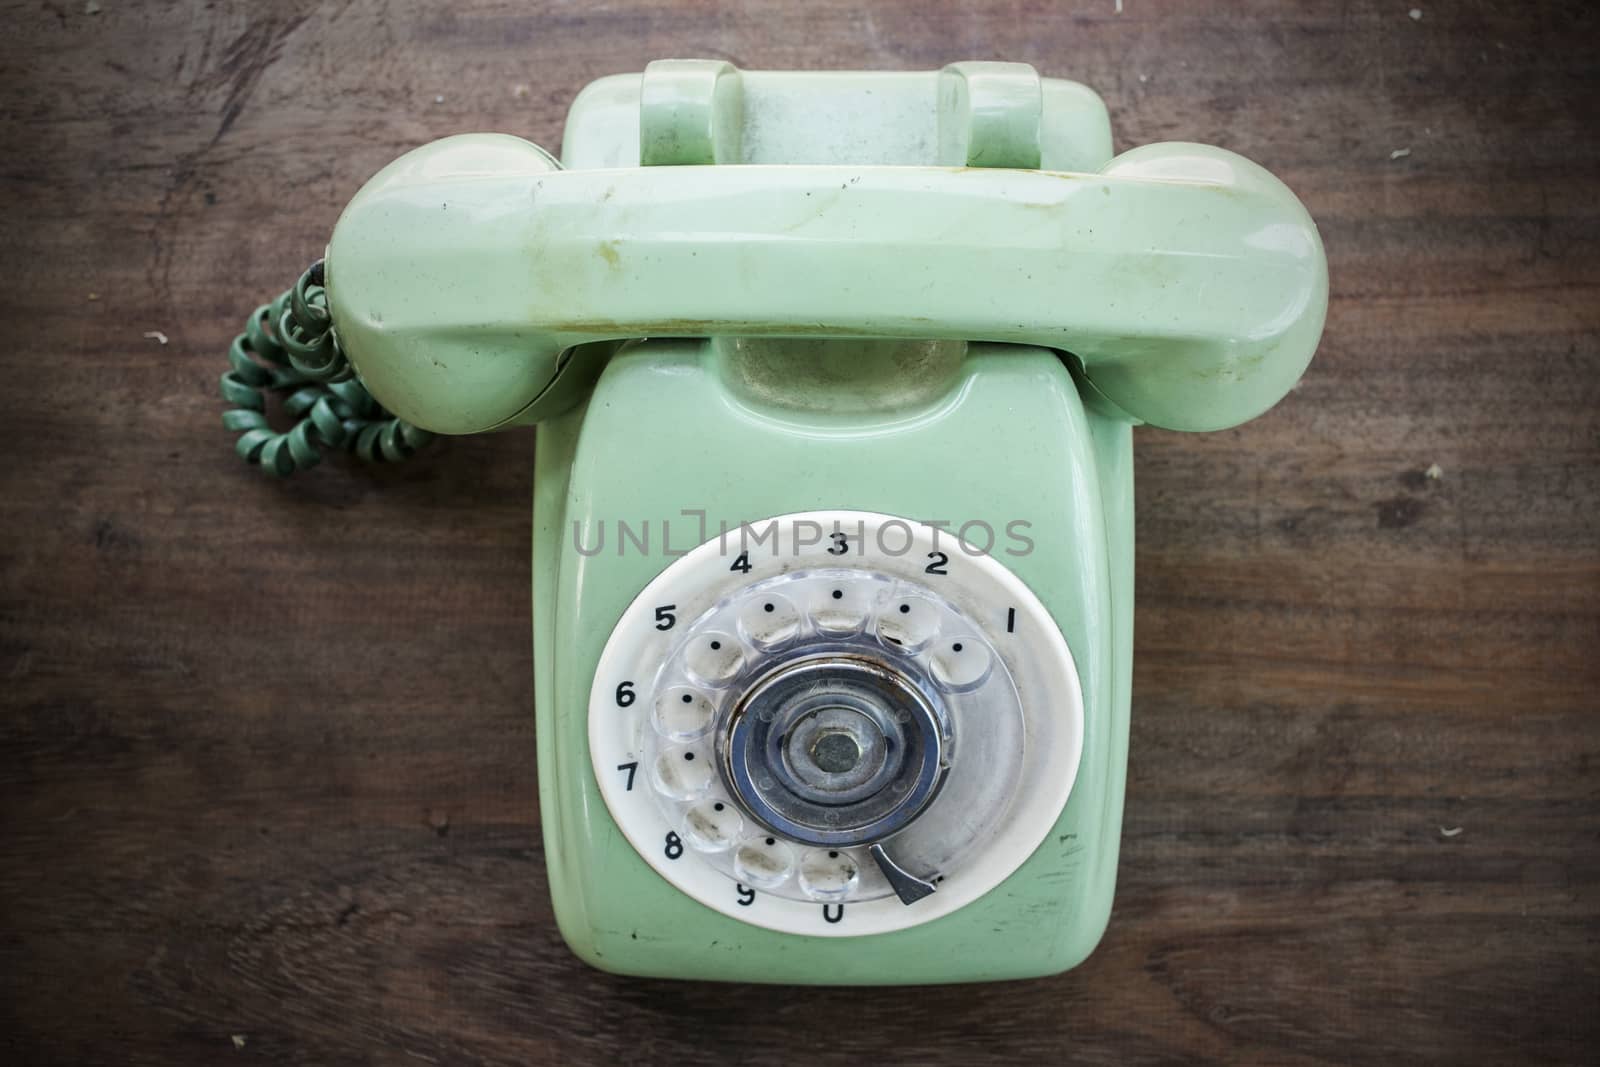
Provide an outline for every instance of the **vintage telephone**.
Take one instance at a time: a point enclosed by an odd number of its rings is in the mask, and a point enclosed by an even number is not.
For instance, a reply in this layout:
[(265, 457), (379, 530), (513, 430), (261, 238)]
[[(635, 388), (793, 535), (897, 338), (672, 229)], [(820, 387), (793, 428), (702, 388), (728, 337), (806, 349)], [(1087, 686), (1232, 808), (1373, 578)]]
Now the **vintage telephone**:
[[(571, 107), (561, 161), (510, 135), (453, 136), (406, 154), (373, 177), (342, 213), (321, 268), (252, 319), (223, 381), (242, 455), (282, 474), (341, 442), (373, 457), (403, 457), (431, 432), (461, 434), (539, 423), (534, 498), (533, 597), (539, 778), (545, 847), (557, 921), (571, 948), (601, 969), (641, 975), (804, 983), (953, 982), (1053, 974), (1081, 962), (1100, 938), (1111, 909), (1124, 792), (1132, 641), (1132, 424), (1210, 431), (1258, 416), (1293, 387), (1317, 347), (1326, 305), (1326, 265), (1315, 224), (1285, 185), (1237, 154), (1194, 144), (1153, 144), (1113, 158), (1107, 111), (1093, 91), (1018, 64), (963, 63), (919, 73), (742, 72), (719, 61), (666, 61), (590, 84)], [(267, 426), (258, 391), (287, 386), (301, 425), (281, 436)]]

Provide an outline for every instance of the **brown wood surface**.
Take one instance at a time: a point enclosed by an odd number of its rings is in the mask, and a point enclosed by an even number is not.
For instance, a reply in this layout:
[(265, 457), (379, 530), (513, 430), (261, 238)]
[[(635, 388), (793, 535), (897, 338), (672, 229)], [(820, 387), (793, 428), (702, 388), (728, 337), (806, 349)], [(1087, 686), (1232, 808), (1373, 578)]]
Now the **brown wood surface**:
[[(1600, 20), (1583, 3), (1159, 2), (838, 3), (217, 3), (45, 0), (5, 5), (0, 36), (0, 246), (4, 257), (0, 488), (0, 1050), (25, 1063), (734, 1063), (1223, 1062), (1593, 1062), (1600, 1054), (1600, 342)], [(681, 55), (725, 57), (747, 68), (932, 68), (957, 58), (1013, 58), (1091, 84), (1111, 105), (1119, 148), (1167, 138), (1214, 142), (1250, 155), (1289, 181), (1321, 223), (1333, 275), (1328, 333), (1304, 384), (1268, 417), (1219, 435), (1138, 434), (1138, 625), (1128, 799), (1117, 911), (1098, 953), (1073, 974), (1025, 984), (916, 990), (798, 990), (619, 979), (589, 970), (567, 953), (552, 923), (538, 827), (529, 622), (529, 489), (534, 433), (454, 440), (406, 468), (373, 471), (338, 462), (278, 485), (241, 466), (218, 425), (221, 355), (245, 313), (317, 255), (342, 204), (371, 172), (410, 146), (465, 129), (512, 131), (556, 148), (567, 103), (590, 78)]]

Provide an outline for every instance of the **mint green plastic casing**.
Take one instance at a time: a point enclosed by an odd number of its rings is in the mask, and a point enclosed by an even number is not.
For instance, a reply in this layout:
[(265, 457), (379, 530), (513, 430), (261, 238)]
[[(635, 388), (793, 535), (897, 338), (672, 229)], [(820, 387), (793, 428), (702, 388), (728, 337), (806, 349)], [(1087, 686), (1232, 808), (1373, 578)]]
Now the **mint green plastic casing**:
[[(407, 155), (375, 178), (344, 213), (329, 250), (327, 289), (341, 339), (363, 380), (387, 407), (429, 429), (458, 433), (539, 421), (532, 562), (540, 807), (552, 897), (561, 933), (578, 956), (607, 971), (668, 977), (795, 983), (925, 983), (1017, 978), (1057, 973), (1083, 960), (1102, 936), (1112, 907), (1124, 788), (1132, 655), (1132, 423), (1210, 430), (1265, 411), (1298, 378), (1316, 345), (1326, 301), (1326, 272), (1315, 228), (1291, 193), (1249, 161), (1205, 146), (1149, 146), (1113, 160), (1107, 112), (1091, 90), (1010, 64), (957, 64), (939, 73), (743, 73), (719, 62), (671, 61), (591, 84), (571, 108), (560, 169), (533, 145), (492, 134), (451, 139)], [(1084, 704), (1083, 756), (1070, 797), (1052, 831), (1020, 868), (972, 905), (912, 928), (854, 938), (772, 932), (717, 913), (668, 884), (643, 861), (609, 816), (587, 750), (590, 686), (607, 637), (636, 594), (689, 547), (743, 521), (824, 508), (1025, 530), (1032, 551), (997, 554), (1054, 616), (1074, 657)], [(617, 551), (616, 521), (653, 527), (649, 552)], [(612, 535), (598, 555), (579, 554), (605, 524)]]
[[(612, 357), (586, 407), (540, 425), (535, 485), (534, 600), (541, 806), (551, 889), (560, 930), (575, 953), (599, 968), (629, 974), (766, 982), (895, 984), (1016, 978), (1060, 972), (1088, 956), (1107, 925), (1115, 884), (1126, 760), (1132, 633), (1132, 488), (1130, 424), (1087, 412), (1065, 366), (1055, 352), (995, 345), (865, 343), (719, 340), (646, 341)], [(592, 776), (587, 745), (588, 693), (596, 662), (618, 616), (671, 557), (607, 552), (586, 560), (574, 551), (573, 524), (591, 540), (599, 519), (671, 517), (674, 550), (699, 542), (701, 509), (710, 533), (743, 520), (822, 508), (863, 509), (919, 519), (1028, 523), (1038, 542), (1030, 557), (1001, 557), (1051, 610), (1075, 656), (1084, 690), (1086, 732), (1081, 765), (1070, 801), (1044, 846), (996, 890), (952, 915), (900, 932), (853, 938), (805, 937), (760, 928), (722, 916), (668, 885), (644, 863), (612, 823)], [(568, 166), (578, 152), (595, 151), (637, 98), (637, 77), (598, 82), (573, 106), (565, 140)], [(1060, 84), (1079, 107), (1073, 131), (1083, 147), (1072, 169), (1097, 170), (1109, 157), (1110, 129), (1097, 100), (1076, 85)]]
[[(978, 345), (953, 366), (933, 357), (923, 388), (798, 373), (799, 405), (765, 395), (747, 355), (721, 342), (653, 341), (625, 350), (609, 362), (588, 405), (540, 425), (535, 488), (534, 617), (541, 809), (551, 890), (562, 934), (577, 954), (602, 969), (641, 975), (793, 983), (921, 983), (1016, 978), (1060, 972), (1087, 957), (1106, 927), (1114, 888), (1126, 760), (1132, 630), (1131, 427), (1085, 410), (1065, 365), (1050, 351)], [(1037, 542), (1031, 555), (1003, 559), (1052, 612), (1072, 650), (1083, 687), (1085, 726), (1082, 760), (1069, 803), (1043, 846), (997, 889), (955, 913), (910, 929), (852, 939), (776, 933), (725, 917), (676, 890), (651, 870), (613, 824), (593, 778), (586, 744), (589, 680), (612, 627), (633, 596), (671, 560), (658, 555), (576, 554), (572, 524), (594, 545), (594, 522), (619, 516), (681, 516), (683, 508), (705, 508), (710, 527), (802, 509), (857, 508), (922, 519), (985, 520), (997, 531), (1020, 518)], [(881, 385), (911, 394), (902, 405), (868, 413), (849, 410), (862, 389)], [(676, 550), (697, 542), (698, 518), (685, 516), (669, 530)]]

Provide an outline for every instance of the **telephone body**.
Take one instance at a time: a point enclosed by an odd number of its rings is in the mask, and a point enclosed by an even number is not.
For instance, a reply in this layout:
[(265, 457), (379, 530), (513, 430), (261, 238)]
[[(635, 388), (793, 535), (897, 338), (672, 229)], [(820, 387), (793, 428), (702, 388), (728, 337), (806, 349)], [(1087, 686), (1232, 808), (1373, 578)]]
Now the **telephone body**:
[(344, 211), (326, 255), (326, 295), (339, 340), (367, 388), (396, 415), (438, 433), (468, 433), (539, 422), (534, 492), (533, 591), (538, 768), (546, 859), (558, 926), (575, 953), (599, 968), (628, 974), (783, 983), (928, 983), (1056, 974), (1085, 959), (1106, 929), (1115, 883), (1127, 753), (1133, 625), (1132, 425), (1142, 421), (1185, 431), (1230, 427), (1271, 407), (1300, 377), (1320, 337), (1328, 282), (1318, 231), (1293, 194), (1258, 166), (1217, 148), (1153, 144), (1113, 158), (1107, 110), (1092, 90), (1013, 64), (969, 63), (914, 73), (743, 72), (719, 61), (666, 61), (590, 84), (571, 106), (561, 162), (516, 137), (467, 134), (412, 151), (375, 176)]

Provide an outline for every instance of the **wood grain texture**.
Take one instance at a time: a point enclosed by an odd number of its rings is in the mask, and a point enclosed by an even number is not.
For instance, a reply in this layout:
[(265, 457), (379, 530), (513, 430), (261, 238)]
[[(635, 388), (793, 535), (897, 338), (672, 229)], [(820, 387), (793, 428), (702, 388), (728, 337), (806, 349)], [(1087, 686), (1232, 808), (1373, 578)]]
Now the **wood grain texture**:
[[(0, 1048), (23, 1063), (705, 1063), (1046, 1062), (1592, 1062), (1600, 1052), (1600, 341), (1600, 19), (1586, 4), (1171, 2), (842, 3), (256, 3), (49, 0), (5, 5), (0, 51), (5, 454), (0, 470)], [(746, 68), (932, 68), (959, 57), (1018, 59), (1095, 86), (1112, 106), (1119, 148), (1167, 138), (1214, 142), (1260, 160), (1298, 190), (1324, 231), (1334, 288), (1326, 338), (1303, 385), (1269, 416), (1224, 434), (1138, 433), (1138, 624), (1128, 808), (1116, 915), (1100, 950), (1075, 973), (1029, 984), (920, 990), (798, 990), (623, 980), (585, 969), (553, 929), (538, 832), (528, 602), (531, 432), (449, 441), (414, 466), (374, 471), (335, 463), (283, 485), (243, 469), (218, 426), (220, 355), (252, 303), (283, 288), (321, 247), (341, 206), (369, 174), (407, 148), (453, 131), (501, 129), (556, 147), (567, 102), (592, 77), (682, 55), (725, 57)]]

